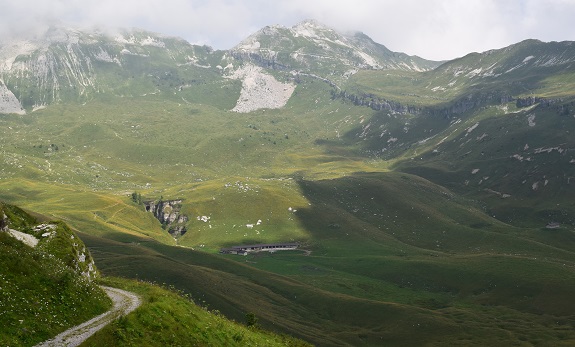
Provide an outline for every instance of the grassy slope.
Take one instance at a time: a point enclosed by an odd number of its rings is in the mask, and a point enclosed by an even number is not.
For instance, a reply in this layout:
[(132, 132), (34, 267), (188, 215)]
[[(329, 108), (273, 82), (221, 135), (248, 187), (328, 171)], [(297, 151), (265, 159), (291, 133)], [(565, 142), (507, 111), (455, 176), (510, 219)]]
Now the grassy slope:
[[(555, 106), (541, 106), (528, 110), (518, 110), (515, 114), (496, 108), (487, 109), (470, 118), (461, 128), (479, 123), (470, 135), (465, 130), (454, 133), (438, 145), (439, 137), (420, 149), (418, 162), (403, 162), (398, 165), (398, 169), (418, 174), (457, 191), (479, 198), (487, 203), (498, 219), (519, 226), (544, 226), (548, 222), (557, 221), (567, 225), (574, 225), (573, 213), (575, 207), (570, 198), (573, 194), (572, 174), (573, 160), (572, 148), (575, 144), (570, 134), (575, 128), (575, 122), (573, 118), (558, 113)], [(528, 117), (533, 117), (536, 121), (530, 127)], [(511, 195), (506, 199), (501, 199), (501, 193)], [(480, 170), (473, 175), (475, 168)]]
[[(317, 138), (333, 138), (352, 124), (359, 122), (364, 110), (328, 104), (329, 98), (324, 83), (313, 81), (302, 86), (297, 98), (283, 110), (239, 114), (220, 111), (208, 106), (179, 106), (159, 98), (116, 99), (106, 102), (94, 101), (85, 105), (63, 105), (39, 111), (25, 118), (5, 116), (1, 119), (4, 131), (2, 179), (2, 197), (32, 209), (68, 220), (75, 228), (101, 234), (109, 230), (145, 234), (169, 243), (173, 242), (148, 215), (126, 203), (124, 197), (137, 189), (147, 198), (185, 198), (184, 208), (191, 218), (190, 227), (194, 231), (180, 240), (182, 244), (190, 246), (206, 245), (215, 251), (224, 242), (232, 243), (256, 237), (239, 232), (233, 237), (225, 236), (233, 225), (240, 226), (262, 220), (267, 227), (275, 230), (274, 234), (260, 233), (264, 241), (305, 237), (305, 232), (287, 212), (288, 208), (306, 205), (298, 186), (288, 179), (296, 173), (300, 177), (334, 177), (359, 170), (374, 170), (363, 159), (346, 157), (342, 154), (325, 154), (322, 147), (315, 144)], [(210, 215), (212, 230), (194, 218), (202, 215)], [(253, 208), (240, 210), (235, 206), (248, 204)], [(303, 105), (315, 104), (315, 99), (320, 102), (311, 109)]]
[[(0, 215), (7, 214), (11, 228), (32, 234), (42, 239), (36, 248), (32, 248), (3, 232), (0, 232), (0, 286), (2, 290), (2, 298), (0, 302), (0, 344), (12, 346), (31, 346), (50, 338), (72, 326), (79, 324), (105, 311), (110, 305), (110, 301), (101, 289), (81, 276), (75, 268), (75, 246), (71, 240), (72, 232), (63, 224), (57, 224), (56, 237), (47, 239), (41, 237), (41, 232), (34, 232), (29, 229), (38, 223), (34, 218), (21, 210), (12, 206), (0, 204)], [(75, 244), (83, 247), (76, 237)]]
[[(530, 40), (507, 49), (481, 54), (474, 54), (446, 63), (434, 71), (421, 74), (391, 71), (361, 72), (350, 79), (348, 92), (371, 95), (423, 108), (422, 114), (417, 116), (395, 114), (385, 111), (376, 113), (363, 124), (345, 134), (344, 143), (328, 142), (327, 146), (350, 149), (362, 156), (389, 160), (392, 168), (422, 176), (466, 196), (483, 201), (489, 208), (489, 213), (504, 222), (523, 227), (544, 226), (554, 220), (568, 226), (574, 225), (575, 206), (570, 198), (573, 194), (572, 174), (574, 145), (571, 133), (575, 131), (572, 68), (570, 64), (554, 66), (536, 66), (522, 60), (530, 54), (541, 58), (550, 53), (559, 54), (571, 47), (563, 44), (542, 44)], [(530, 107), (517, 107), (515, 102), (501, 102), (506, 95), (514, 98), (527, 97), (544, 97), (552, 100)], [(497, 62), (493, 76), (476, 76), (473, 71), (486, 70)], [(464, 111), (468, 105), (476, 105), (472, 110)], [(444, 110), (451, 107), (456, 111), (448, 113)], [(502, 195), (510, 197), (502, 200)]]
[[(96, 255), (106, 272), (116, 275), (133, 276), (142, 279), (170, 283), (187, 292), (196, 300), (222, 311), (230, 317), (241, 321), (246, 312), (253, 312), (259, 317), (263, 327), (293, 334), (319, 344), (362, 343), (376, 344), (383, 339), (397, 344), (402, 341), (412, 344), (422, 335), (409, 337), (408, 328), (414, 320), (425, 326), (423, 335), (428, 337), (447, 332), (452, 325), (442, 319), (434, 318), (431, 312), (408, 306), (363, 299), (316, 289), (301, 282), (257, 270), (220, 257), (184, 249), (170, 248), (157, 244), (140, 244), (140, 247), (120, 245), (115, 247), (106, 240), (87, 237), (86, 241), (94, 246)], [(135, 269), (139, 269), (137, 274), (131, 273)]]
[[(384, 341), (392, 345), (417, 345), (424, 341), (431, 345), (464, 342), (471, 344), (547, 343), (551, 345), (569, 344), (573, 340), (572, 329), (573, 325), (572, 308), (563, 306), (569, 303), (573, 280), (570, 271), (552, 263), (540, 263), (520, 257), (485, 255), (471, 257), (461, 256), (438, 260), (434, 258), (410, 256), (406, 259), (394, 257), (320, 257), (285, 254), (248, 258), (250, 267), (201, 252), (146, 243), (134, 246), (86, 237), (105, 273), (169, 283), (191, 294), (194, 299), (240, 321), (246, 312), (255, 312), (265, 328), (291, 333), (318, 344), (360, 344), (377, 345)], [(256, 270), (252, 266), (286, 274), (282, 276)], [(366, 271), (358, 274), (358, 268)]]
[[(126, 103), (125, 123), (120, 125), (106, 112), (95, 112), (85, 118), (76, 115), (84, 106), (29, 118), (30, 125), (8, 117), (3, 121), (20, 128), (17, 134), (36, 128), (46, 133), (33, 138), (59, 138), (66, 141), (46, 141), (41, 152), (29, 138), (22, 138), (13, 151), (18, 162), (6, 167), (14, 177), (35, 177), (35, 181), (12, 178), (1, 181), (3, 197), (24, 203), (28, 207), (66, 219), (78, 230), (123, 242), (116, 244), (84, 236), (104, 273), (171, 283), (239, 321), (248, 310), (257, 313), (265, 327), (291, 333), (314, 342), (378, 344), (382, 338), (393, 344), (422, 341), (487, 341), (480, 337), (495, 327), (487, 323), (500, 315), (526, 323), (507, 324), (488, 341), (538, 341), (542, 335), (557, 343), (572, 337), (562, 331), (573, 324), (570, 317), (558, 309), (561, 298), (568, 302), (569, 284), (556, 282), (552, 291), (537, 285), (536, 277), (528, 275), (532, 257), (553, 257), (541, 266), (540, 272), (565, 277), (557, 261), (572, 263), (572, 255), (559, 247), (546, 246), (550, 241), (535, 230), (518, 231), (486, 216), (481, 210), (445, 190), (408, 175), (390, 174), (378, 177), (355, 175), (343, 180), (336, 177), (359, 171), (385, 170), (385, 164), (348, 156), (352, 152), (316, 140), (345, 143), (336, 135), (365, 122), (373, 112), (339, 103), (329, 105), (321, 89), (300, 92), (301, 104), (294, 101), (285, 110), (256, 112), (248, 115), (221, 114), (208, 106), (189, 116), (178, 107), (153, 100)], [(169, 244), (174, 243), (150, 216), (128, 201), (127, 195), (136, 189), (148, 197), (184, 197), (184, 211), (191, 216), (191, 232), (178, 241), (182, 244), (214, 251), (221, 246), (246, 242), (282, 241), (288, 238), (306, 242), (313, 254), (307, 258), (299, 254), (251, 259), (250, 265), (267, 271), (261, 273), (234, 262), (245, 259), (231, 257), (232, 263), (181, 248), (171, 249), (138, 238), (152, 237)], [(559, 333), (547, 328), (548, 321), (536, 317), (537, 311), (563, 320)], [(507, 272), (495, 273), (484, 264), (495, 264), (516, 274), (507, 280)], [(61, 135), (53, 120), (68, 119), (71, 125)], [(64, 143), (57, 151), (44, 151), (49, 142)], [(261, 229), (248, 230), (244, 225), (262, 219)], [(421, 332), (414, 328), (414, 314), (427, 327)], [(349, 315), (359, 307), (364, 314), (350, 322)], [(167, 122), (179, 124), (174, 133), (161, 125)], [(209, 225), (194, 218), (203, 214), (211, 217)], [(170, 117), (158, 118), (160, 104)], [(528, 298), (519, 301), (517, 297), (529, 290)], [(277, 279), (267, 270), (285, 275)], [(143, 130), (147, 121), (158, 124)], [(294, 296), (304, 299), (294, 307)], [(457, 281), (462, 277), (469, 279), (465, 285)], [(107, 106), (94, 102), (100, 111)], [(37, 151), (36, 156), (25, 155), (28, 151)], [(432, 207), (440, 200), (442, 209)], [(520, 289), (510, 290), (517, 281)], [(501, 291), (491, 289), (497, 283)], [(511, 339), (505, 331), (515, 334)], [(140, 242), (139, 246), (125, 243)]]
[[(104, 273), (173, 284), (231, 317), (239, 319), (248, 311), (255, 311), (266, 327), (291, 333), (311, 341), (335, 344), (339, 342), (376, 344), (384, 338), (391, 344), (415, 344), (419, 341), (440, 342), (465, 340), (469, 343), (538, 343), (544, 340), (556, 345), (574, 338), (567, 332), (574, 325), (570, 293), (574, 290), (571, 269), (575, 265), (570, 234), (563, 232), (565, 244), (561, 245), (534, 237), (536, 231), (514, 228), (488, 217), (478, 208), (448, 191), (419, 178), (404, 174), (388, 173), (384, 174), (359, 174), (340, 179), (301, 182), (302, 190), (311, 204), (294, 213), (302, 225), (310, 233), (305, 248), (312, 253), (306, 257), (300, 252), (244, 257), (230, 256), (224, 257), (146, 242), (131, 246), (85, 235), (84, 239), (90, 246)], [(493, 321), (500, 316), (506, 317), (496, 333), (486, 338), (485, 333), (497, 326)], [(540, 315), (563, 322), (557, 331), (547, 328), (550, 321)], [(429, 206), (441, 200), (441, 210)], [(351, 320), (351, 312), (363, 312)], [(414, 322), (421, 324), (425, 329), (414, 328)], [(394, 326), (393, 331), (383, 327)]]
[(160, 345), (183, 346), (191, 345), (197, 346), (307, 346), (305, 342), (286, 336), (281, 336), (255, 328), (248, 328), (243, 325), (230, 321), (217, 312), (204, 309), (197, 305), (186, 295), (177, 293), (148, 283), (111, 278), (101, 281), (105, 284), (131, 291), (141, 296), (143, 300), (143, 305), (133, 313), (114, 322), (88, 339), (82, 346), (155, 346)]

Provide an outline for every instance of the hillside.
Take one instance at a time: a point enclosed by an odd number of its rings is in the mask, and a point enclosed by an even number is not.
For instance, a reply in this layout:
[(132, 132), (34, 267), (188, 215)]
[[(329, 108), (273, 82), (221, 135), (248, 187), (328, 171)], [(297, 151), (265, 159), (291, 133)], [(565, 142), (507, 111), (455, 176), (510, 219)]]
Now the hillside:
[[(442, 65), (436, 69), (418, 76), (381, 74), (377, 77), (359, 74), (350, 80), (351, 91), (344, 98), (378, 110), (369, 121), (345, 135), (347, 147), (352, 144), (365, 156), (394, 159), (399, 170), (414, 173), (462, 193), (483, 200), (500, 220), (516, 225), (527, 226), (537, 223), (542, 226), (554, 221), (573, 225), (573, 205), (567, 202), (574, 192), (572, 183), (575, 144), (570, 133), (575, 130), (575, 100), (573, 81), (575, 50), (570, 42), (550, 43), (528, 40), (504, 49), (469, 55)], [(396, 104), (385, 102), (394, 99)]]
[[(0, 278), (3, 297), (0, 306), (2, 313), (0, 335), (0, 344), (10, 346), (31, 346), (49, 339), (67, 328), (84, 322), (109, 308), (109, 299), (95, 283), (97, 272), (92, 259), (82, 242), (63, 222), (38, 223), (35, 217), (12, 205), (0, 204), (1, 228), (0, 234), (1, 266)], [(84, 345), (110, 346), (136, 343), (142, 345), (164, 342), (170, 344), (244, 345), (248, 344), (276, 346), (306, 346), (305, 342), (287, 336), (280, 336), (261, 330), (256, 324), (250, 329), (244, 325), (229, 321), (217, 312), (212, 312), (195, 304), (188, 296), (150, 284), (116, 279), (102, 278), (98, 277), (97, 283), (126, 288), (142, 296), (144, 303), (135, 313), (121, 318), (90, 338)], [(158, 324), (165, 328), (158, 331)], [(172, 327), (169, 334), (164, 330)]]
[[(311, 346), (305, 342), (286, 335), (277, 335), (264, 330), (259, 327), (257, 316), (247, 313), (241, 322), (234, 322), (227, 319), (216, 310), (211, 311), (206, 307), (198, 306), (189, 295), (156, 285), (139, 281), (133, 281), (114, 278), (106, 278), (103, 283), (135, 292), (143, 298), (144, 302), (143, 306), (133, 314), (121, 318), (100, 331), (88, 339), (82, 346), (119, 346), (136, 345), (140, 346), (165, 345), (194, 346), (200, 345), (213, 346), (219, 345), (232, 346)], [(248, 322), (247, 317), (253, 317)]]
[[(123, 30), (114, 34), (53, 28), (43, 37), (0, 44), (0, 199), (66, 222), (86, 244), (103, 274), (168, 284), (236, 321), (243, 321), (247, 312), (255, 313), (264, 328), (324, 345), (460, 345), (568, 345), (574, 341), (573, 267), (575, 263), (575, 205), (573, 201), (575, 108), (574, 43), (527, 40), (502, 49), (470, 54), (452, 61), (436, 62), (391, 51), (362, 34), (339, 33), (314, 21), (305, 21), (292, 27), (268, 26), (254, 33), (229, 51), (220, 51), (142, 30)], [(251, 254), (245, 257), (217, 254), (223, 246), (296, 241), (301, 246), (295, 251)], [(101, 335), (102, 341), (129, 335), (123, 343), (148, 343), (139, 333), (143, 317), (130, 317)], [(228, 342), (235, 333), (224, 333), (221, 341)]]
[(110, 305), (110, 300), (106, 295), (94, 282), (97, 272), (93, 261), (83, 242), (63, 222), (50, 222), (40, 223), (33, 217), (17, 207), (0, 203), (1, 228), (0, 235), (0, 285), (3, 297), (0, 303), (0, 326), (0, 344), (14, 346), (31, 346), (43, 341), (72, 326), (83, 322), (105, 311)]
[[(573, 232), (563, 229), (549, 233), (544, 230), (515, 228), (487, 216), (479, 206), (416, 176), (398, 173), (356, 174), (345, 178), (298, 182), (310, 205), (298, 209), (292, 214), (308, 233), (301, 250), (289, 252), (257, 253), (246, 257), (231, 255), (224, 256), (184, 247), (172, 247), (141, 238), (128, 238), (118, 235), (105, 238), (82, 234), (104, 274), (171, 284), (239, 322), (248, 310), (256, 314), (265, 328), (291, 334), (320, 345), (357, 344), (379, 345), (382, 340), (392, 345), (416, 345), (423, 340), (438, 345), (460, 341), (479, 344), (538, 343), (543, 335), (550, 344), (566, 343), (574, 338), (568, 331), (573, 324), (571, 292), (573, 284)], [(234, 236), (219, 232), (215, 223), (209, 240), (233, 240)], [(557, 331), (550, 330), (543, 316), (554, 317), (564, 323)], [(243, 228), (246, 232), (263, 235), (268, 227), (264, 223), (251, 229)], [(489, 334), (499, 316), (506, 316), (505, 323)], [(414, 324), (420, 324), (421, 329), (414, 329)]]

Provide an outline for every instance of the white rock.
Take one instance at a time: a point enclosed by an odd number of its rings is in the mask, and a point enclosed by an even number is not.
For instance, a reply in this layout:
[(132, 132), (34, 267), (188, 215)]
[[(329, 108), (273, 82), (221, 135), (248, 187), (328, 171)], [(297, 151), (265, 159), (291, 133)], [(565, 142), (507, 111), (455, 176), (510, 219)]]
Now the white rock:
[(12, 113), (22, 115), (26, 114), (26, 112), (23, 108), (20, 102), (14, 94), (5, 86), (4, 82), (0, 78), (0, 114), (5, 113)]
[(17, 230), (12, 229), (8, 229), (8, 234), (29, 246), (33, 248), (38, 244), (39, 240), (35, 237), (32, 235), (21, 232)]
[(260, 109), (276, 109), (284, 107), (295, 89), (295, 85), (290, 83), (284, 83), (277, 81), (274, 77), (263, 72), (263, 68), (252, 65), (247, 65), (235, 71), (232, 75), (226, 76), (229, 78), (242, 80), (242, 87), (238, 101), (232, 111), (240, 113), (246, 113)]

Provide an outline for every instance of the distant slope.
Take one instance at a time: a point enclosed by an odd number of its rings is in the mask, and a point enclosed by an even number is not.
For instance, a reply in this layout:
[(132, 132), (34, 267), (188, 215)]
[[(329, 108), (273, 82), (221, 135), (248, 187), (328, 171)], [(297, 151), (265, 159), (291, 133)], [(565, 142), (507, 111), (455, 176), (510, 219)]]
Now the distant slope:
[(371, 99), (375, 102), (380, 99), (419, 109), (429, 107), (447, 116), (463, 112), (487, 104), (497, 104), (514, 98), (539, 97), (553, 98), (571, 96), (574, 85), (575, 63), (575, 43), (569, 41), (544, 43), (536, 40), (527, 40), (502, 49), (493, 50), (481, 53), (472, 53), (460, 58), (445, 62), (434, 70), (421, 73), (413, 73), (398, 71), (387, 71), (361, 72), (351, 77), (348, 83), (341, 88), (358, 98)]
[(573, 192), (574, 143), (571, 134), (575, 129), (575, 46), (572, 42), (546, 43), (534, 40), (528, 40), (503, 49), (471, 54), (443, 64), (432, 71), (417, 73), (394, 71), (368, 73), (362, 72), (350, 78), (347, 88), (338, 95), (347, 102), (376, 110), (375, 114), (345, 134), (340, 141), (325, 141), (326, 148), (352, 148), (363, 155), (397, 161), (397, 169), (420, 175), (437, 183), (479, 198), (487, 202), (493, 213), (504, 221), (526, 225), (535, 222), (542, 226), (555, 220), (572, 225), (575, 221), (573, 206), (564, 203)]

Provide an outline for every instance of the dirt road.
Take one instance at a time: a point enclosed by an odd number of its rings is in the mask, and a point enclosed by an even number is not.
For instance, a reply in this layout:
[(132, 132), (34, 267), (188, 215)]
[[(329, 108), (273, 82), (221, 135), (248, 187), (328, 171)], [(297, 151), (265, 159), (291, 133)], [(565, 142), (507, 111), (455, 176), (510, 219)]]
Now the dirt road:
[(52, 339), (36, 345), (35, 347), (75, 347), (79, 345), (89, 337), (112, 321), (135, 310), (141, 304), (141, 300), (136, 294), (116, 288), (101, 286), (106, 292), (113, 302), (113, 308), (110, 310), (84, 323), (69, 329)]

